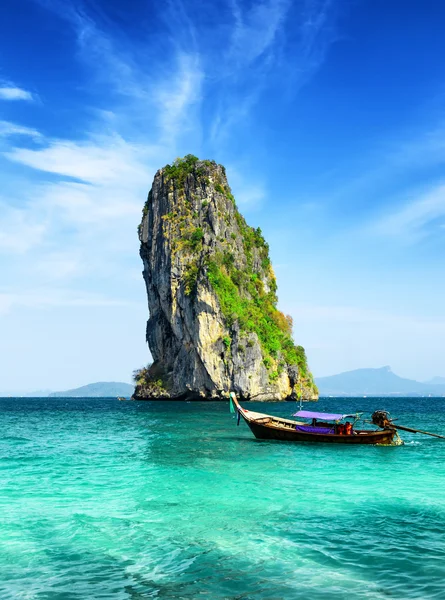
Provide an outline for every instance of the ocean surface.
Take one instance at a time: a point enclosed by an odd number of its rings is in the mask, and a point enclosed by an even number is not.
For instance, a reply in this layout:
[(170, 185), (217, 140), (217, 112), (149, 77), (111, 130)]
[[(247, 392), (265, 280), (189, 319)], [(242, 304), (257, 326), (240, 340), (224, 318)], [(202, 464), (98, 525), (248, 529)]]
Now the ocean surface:
[[(405, 447), (341, 446), (258, 441), (243, 422), (238, 426), (226, 403), (132, 403), (108, 399), (0, 399), (0, 599), (79, 600), (110, 598), (117, 600), (166, 599), (310, 599), (445, 599), (445, 440), (402, 432)], [(404, 424), (445, 434), (445, 399), (336, 399), (330, 398), (304, 407), (339, 412), (386, 408)], [(295, 412), (295, 403), (251, 404), (247, 408), (288, 416)]]

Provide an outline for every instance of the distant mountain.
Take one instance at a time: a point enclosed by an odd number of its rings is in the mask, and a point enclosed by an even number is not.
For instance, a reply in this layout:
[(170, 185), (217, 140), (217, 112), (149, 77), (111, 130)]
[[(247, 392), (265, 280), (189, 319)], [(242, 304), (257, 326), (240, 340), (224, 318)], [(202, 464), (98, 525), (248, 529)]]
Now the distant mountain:
[(65, 391), (55, 392), (48, 395), (51, 397), (115, 397), (119, 396), (126, 397), (131, 397), (135, 387), (127, 383), (119, 382), (98, 382), (83, 386), (78, 388)]
[(320, 396), (414, 396), (445, 396), (445, 384), (435, 383), (423, 383), (413, 380), (402, 378), (393, 373), (388, 365), (381, 368), (371, 368), (359, 369), (332, 376), (317, 378), (316, 382), (319, 389)]
[(427, 383), (425, 384), (441, 385), (445, 385), (445, 377), (435, 376), (437, 377), (434, 377), (430, 380), (424, 383)]

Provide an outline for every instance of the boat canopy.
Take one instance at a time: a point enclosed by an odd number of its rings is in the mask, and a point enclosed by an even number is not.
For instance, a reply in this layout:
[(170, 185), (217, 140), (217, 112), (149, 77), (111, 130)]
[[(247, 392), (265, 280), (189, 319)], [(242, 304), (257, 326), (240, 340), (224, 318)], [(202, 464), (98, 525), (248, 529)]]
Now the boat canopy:
[(316, 419), (328, 421), (339, 421), (344, 418), (350, 417), (351, 418), (356, 418), (357, 415), (353, 414), (341, 414), (329, 413), (315, 412), (300, 410), (292, 416), (303, 418), (312, 419)]

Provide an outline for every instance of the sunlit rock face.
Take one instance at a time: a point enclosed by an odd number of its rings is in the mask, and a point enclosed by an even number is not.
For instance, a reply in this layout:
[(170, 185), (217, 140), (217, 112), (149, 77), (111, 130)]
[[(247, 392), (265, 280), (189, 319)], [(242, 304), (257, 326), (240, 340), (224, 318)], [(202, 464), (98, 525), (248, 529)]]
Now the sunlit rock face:
[(200, 161), (190, 155), (159, 170), (156, 174), (144, 208), (142, 221), (139, 227), (140, 248), (150, 316), (147, 325), (146, 337), (153, 357), (153, 365), (136, 373), (135, 399), (225, 399), (234, 390), (242, 399), (279, 400), (298, 397), (317, 399), (317, 390), (307, 364), (303, 348), (294, 344), (291, 335), (292, 321), (277, 310), (276, 281), (269, 258), (269, 250), (260, 230), (249, 227), (239, 212), (227, 181), (224, 167), (211, 161)]

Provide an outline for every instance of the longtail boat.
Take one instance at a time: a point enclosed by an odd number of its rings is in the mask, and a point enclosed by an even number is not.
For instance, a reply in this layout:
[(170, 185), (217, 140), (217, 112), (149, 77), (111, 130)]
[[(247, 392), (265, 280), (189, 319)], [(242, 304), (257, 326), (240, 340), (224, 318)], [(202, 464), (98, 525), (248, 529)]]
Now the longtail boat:
[[(231, 411), (237, 413), (239, 424), (240, 417), (245, 421), (256, 438), (261, 439), (300, 442), (321, 442), (325, 443), (387, 445), (399, 444), (403, 443), (398, 436), (395, 428), (389, 420), (381, 424), (385, 427), (381, 430), (372, 430), (356, 429), (355, 425), (361, 415), (321, 413), (301, 410), (292, 416), (306, 419), (311, 422), (293, 420), (248, 410), (240, 405), (235, 394), (230, 392)], [(346, 418), (354, 419), (353, 423), (348, 422), (348, 427), (340, 422)], [(344, 433), (347, 428), (349, 433)]]

